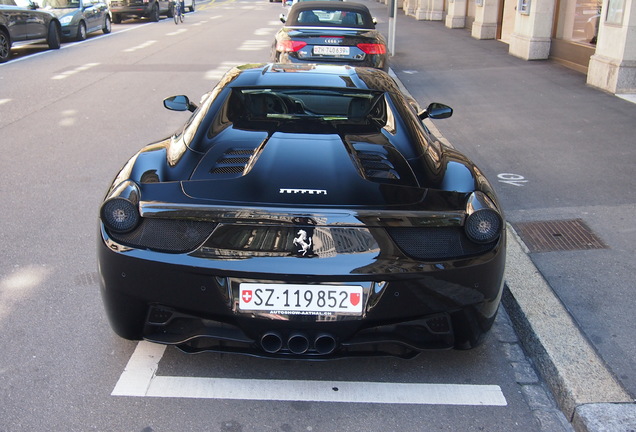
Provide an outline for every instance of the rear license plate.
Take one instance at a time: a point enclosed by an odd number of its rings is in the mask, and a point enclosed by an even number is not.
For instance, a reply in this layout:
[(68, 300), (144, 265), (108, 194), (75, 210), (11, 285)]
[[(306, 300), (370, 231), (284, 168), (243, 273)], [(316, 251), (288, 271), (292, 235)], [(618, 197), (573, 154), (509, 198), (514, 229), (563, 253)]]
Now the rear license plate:
[(350, 55), (350, 50), (348, 46), (314, 46), (313, 53), (316, 55)]
[(275, 284), (241, 283), (239, 287), (240, 294), (239, 309), (246, 312), (253, 311), (267, 311), (271, 313), (281, 312), (285, 313), (315, 315), (326, 313), (340, 313), (358, 315), (362, 314), (363, 287), (354, 285), (314, 285), (292, 284)]

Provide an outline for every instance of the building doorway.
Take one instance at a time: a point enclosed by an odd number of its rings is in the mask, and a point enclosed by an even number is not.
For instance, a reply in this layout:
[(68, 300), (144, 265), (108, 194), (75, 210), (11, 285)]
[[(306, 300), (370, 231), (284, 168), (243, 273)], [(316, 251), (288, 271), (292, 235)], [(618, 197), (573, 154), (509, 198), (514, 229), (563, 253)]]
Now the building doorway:
[(498, 26), (497, 39), (508, 44), (510, 43), (510, 37), (514, 30), (515, 21), (516, 15), (516, 0), (503, 0), (500, 4), (500, 16)]

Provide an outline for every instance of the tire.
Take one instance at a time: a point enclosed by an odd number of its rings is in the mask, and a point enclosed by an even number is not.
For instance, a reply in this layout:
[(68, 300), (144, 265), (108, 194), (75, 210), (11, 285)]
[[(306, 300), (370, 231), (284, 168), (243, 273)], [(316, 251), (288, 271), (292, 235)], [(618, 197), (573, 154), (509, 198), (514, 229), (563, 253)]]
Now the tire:
[(190, 12), (194, 12), (195, 10), (195, 0), (192, 0), (192, 4), (189, 6), (189, 10)]
[(0, 30), (0, 63), (3, 63), (9, 60), (11, 56), (11, 43), (10, 38), (8, 33), (3, 30)]
[(122, 20), (122, 19), (121, 15), (117, 14), (113, 14), (113, 22), (116, 24), (120, 24)]
[(107, 14), (104, 21), (104, 27), (103, 25), (102, 31), (104, 34), (108, 34), (111, 33), (112, 28), (111, 25), (111, 20), (109, 16)]
[(76, 37), (76, 41), (82, 41), (86, 40), (87, 36), (87, 32), (86, 25), (83, 21), (80, 21), (77, 32)]
[(151, 13), (150, 19), (154, 22), (158, 22), (160, 18), (160, 13), (159, 8), (157, 4), (155, 4)]
[(61, 45), (61, 31), (59, 27), (54, 22), (50, 22), (47, 38), (48, 45), (50, 49), (59, 49)]

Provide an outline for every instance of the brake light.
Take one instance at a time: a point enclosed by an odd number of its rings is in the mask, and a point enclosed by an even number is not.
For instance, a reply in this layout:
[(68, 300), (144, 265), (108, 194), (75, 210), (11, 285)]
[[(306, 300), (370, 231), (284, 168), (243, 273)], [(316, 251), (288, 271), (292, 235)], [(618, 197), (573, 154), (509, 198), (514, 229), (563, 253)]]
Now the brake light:
[(386, 46), (383, 44), (376, 44), (362, 43), (357, 45), (358, 48), (361, 49), (364, 53), (372, 55), (379, 54), (385, 54), (386, 52)]
[(302, 41), (284, 40), (278, 42), (276, 48), (277, 52), (295, 52), (301, 49), (307, 45), (307, 43)]

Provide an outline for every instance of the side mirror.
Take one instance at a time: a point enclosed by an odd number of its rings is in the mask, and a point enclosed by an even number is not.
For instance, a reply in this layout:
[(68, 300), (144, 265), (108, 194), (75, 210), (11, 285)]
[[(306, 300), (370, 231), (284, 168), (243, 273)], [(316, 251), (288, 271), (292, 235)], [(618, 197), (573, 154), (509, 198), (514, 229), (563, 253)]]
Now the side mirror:
[(285, 14), (280, 14), (279, 18), (282, 23), (285, 23), (286, 22), (286, 18)]
[(188, 111), (192, 112), (196, 110), (198, 106), (190, 101), (188, 97), (184, 95), (180, 95), (176, 96), (172, 96), (167, 98), (163, 100), (164, 107), (170, 110), (177, 111)]
[(423, 121), (426, 117), (433, 119), (443, 119), (451, 117), (453, 112), (452, 108), (444, 104), (440, 103), (431, 103), (425, 110), (420, 112), (417, 116)]

